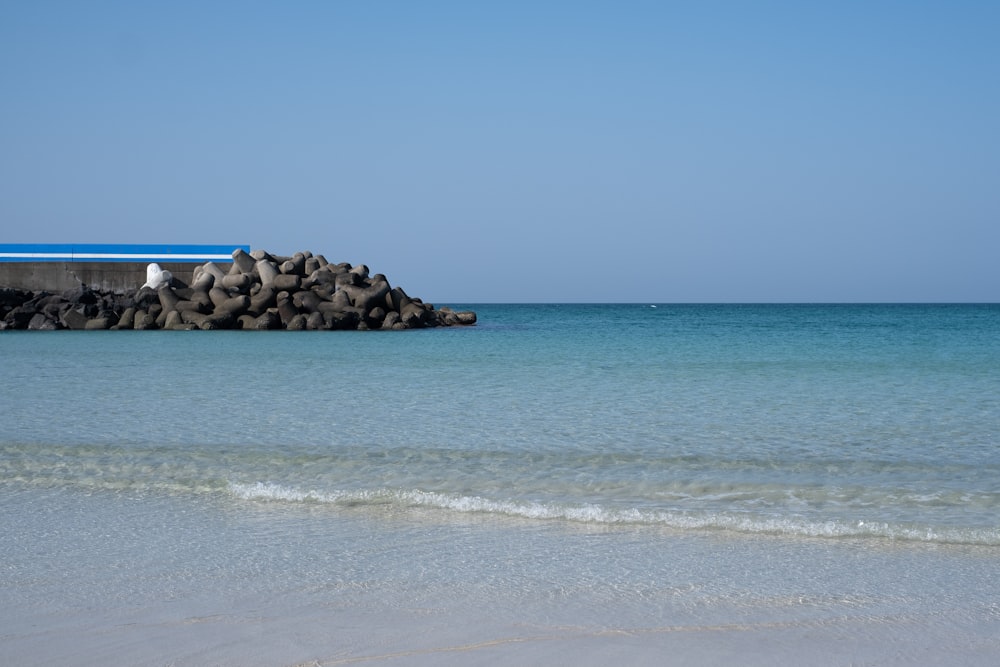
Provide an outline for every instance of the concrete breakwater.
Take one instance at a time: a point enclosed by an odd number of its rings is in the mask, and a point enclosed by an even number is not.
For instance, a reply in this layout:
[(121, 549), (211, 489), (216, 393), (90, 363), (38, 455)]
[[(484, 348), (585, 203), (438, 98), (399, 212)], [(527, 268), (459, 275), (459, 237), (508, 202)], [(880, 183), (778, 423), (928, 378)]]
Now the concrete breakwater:
[(136, 291), (122, 292), (94, 289), (84, 284), (57, 292), (0, 287), (0, 329), (55, 330), (59, 329), (124, 330), (166, 329), (171, 330), (211, 329), (292, 330), (392, 330), (476, 324), (475, 312), (437, 308), (392, 286), (383, 274), (370, 275), (366, 265), (332, 264), (322, 256), (306, 252), (280, 257), (258, 249), (249, 253), (240, 248), (232, 252), (232, 264), (209, 262), (195, 267), (188, 283), (152, 264), (148, 266), (146, 283)]

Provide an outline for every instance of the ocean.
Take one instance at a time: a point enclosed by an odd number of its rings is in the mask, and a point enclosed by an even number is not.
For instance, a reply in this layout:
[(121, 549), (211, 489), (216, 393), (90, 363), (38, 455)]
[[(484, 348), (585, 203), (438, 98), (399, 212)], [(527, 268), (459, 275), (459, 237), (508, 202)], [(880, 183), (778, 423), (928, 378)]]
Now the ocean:
[(668, 664), (997, 664), (1000, 659), (1000, 305), (454, 304), (479, 314), (476, 327), (395, 332), (0, 332), (0, 663), (13, 665)]

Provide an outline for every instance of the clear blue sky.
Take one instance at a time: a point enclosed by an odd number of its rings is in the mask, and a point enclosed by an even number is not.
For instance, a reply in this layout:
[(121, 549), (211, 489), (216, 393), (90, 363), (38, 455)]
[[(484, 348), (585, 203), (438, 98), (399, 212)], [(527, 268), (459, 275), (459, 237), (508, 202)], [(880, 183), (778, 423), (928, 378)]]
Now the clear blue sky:
[(437, 303), (549, 301), (724, 302), (765, 301), (1000, 301), (1000, 1), (660, 2), (209, 1), (187, 2), (0, 0), (0, 242), (244, 243), (280, 254), (309, 249), (332, 260), (366, 264), (415, 296)]

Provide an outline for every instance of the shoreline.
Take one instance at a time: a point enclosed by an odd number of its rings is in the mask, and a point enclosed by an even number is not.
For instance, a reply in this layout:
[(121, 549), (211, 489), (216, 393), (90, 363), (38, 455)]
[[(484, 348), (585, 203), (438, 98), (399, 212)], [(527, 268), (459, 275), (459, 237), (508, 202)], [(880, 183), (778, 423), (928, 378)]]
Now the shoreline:
[[(735, 663), (762, 667), (780, 662), (819, 666), (870, 663), (993, 665), (1000, 652), (1000, 584), (995, 577), (998, 548), (714, 533), (621, 526), (599, 529), (549, 522), (534, 523), (487, 516), (453, 518), (433, 513), (421, 519), (359, 511), (217, 499), (193, 504), (185, 497), (146, 493), (37, 488), (8, 492), (1, 497), (10, 522), (3, 558), (12, 573), (0, 587), (0, 658), (5, 664), (110, 667), (140, 664), (261, 666), (551, 664), (605, 665), (615, 661), (640, 665)], [(55, 516), (71, 542), (37, 528), (51, 525)], [(94, 517), (106, 517), (99, 532), (87, 531)]]

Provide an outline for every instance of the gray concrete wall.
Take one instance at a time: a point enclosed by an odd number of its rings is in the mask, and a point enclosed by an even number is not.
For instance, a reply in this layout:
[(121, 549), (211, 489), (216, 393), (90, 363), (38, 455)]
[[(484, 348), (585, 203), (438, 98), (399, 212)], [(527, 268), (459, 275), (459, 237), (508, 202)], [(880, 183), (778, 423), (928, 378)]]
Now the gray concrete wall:
[[(0, 286), (33, 291), (47, 291), (56, 293), (86, 285), (93, 289), (124, 294), (138, 290), (145, 282), (148, 263), (126, 262), (0, 262)], [(162, 269), (169, 270), (177, 279), (190, 284), (193, 271), (200, 263), (159, 263)], [(217, 263), (223, 271), (228, 271), (232, 263)]]

